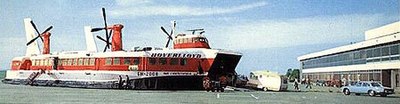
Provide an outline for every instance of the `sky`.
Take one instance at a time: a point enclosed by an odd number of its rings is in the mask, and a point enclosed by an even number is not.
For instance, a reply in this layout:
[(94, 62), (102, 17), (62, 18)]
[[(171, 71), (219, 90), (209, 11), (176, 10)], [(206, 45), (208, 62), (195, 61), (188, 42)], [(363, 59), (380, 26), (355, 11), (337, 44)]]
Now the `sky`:
[[(108, 24), (113, 24), (120, 23), (124, 25), (123, 34), (123, 45), (125, 49), (130, 49), (135, 46), (152, 46), (163, 47), (166, 43), (167, 37), (160, 29), (160, 25), (169, 29), (173, 20), (177, 21), (177, 33), (190, 33), (184, 30), (199, 28), (205, 28), (205, 34), (210, 42), (212, 48), (235, 50), (249, 50), (282, 47), (294, 47), (300, 45), (343, 43), (357, 42), (364, 40), (364, 31), (395, 22), (400, 20), (400, 0), (0, 0), (0, 17), (1, 43), (0, 52), (1, 56), (0, 65), (0, 69), (9, 69), (10, 60), (14, 57), (24, 55), (26, 42), (23, 21), (24, 18), (31, 18), (41, 32), (49, 26), (53, 26), (51, 40), (51, 51), (54, 52), (78, 50), (86, 50), (83, 26), (101, 27), (104, 25), (101, 12), (101, 8), (106, 8)], [(104, 47), (104, 43), (96, 39), (99, 50)], [(104, 36), (104, 32), (98, 32), (94, 34)]]

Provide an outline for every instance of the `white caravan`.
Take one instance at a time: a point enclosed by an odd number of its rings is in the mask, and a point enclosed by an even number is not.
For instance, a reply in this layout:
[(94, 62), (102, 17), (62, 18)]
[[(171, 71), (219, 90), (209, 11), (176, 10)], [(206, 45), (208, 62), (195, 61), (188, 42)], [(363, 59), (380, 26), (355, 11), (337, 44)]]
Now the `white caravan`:
[(272, 91), (283, 91), (287, 90), (288, 85), (287, 82), (287, 78), (284, 76), (280, 76), (277, 72), (263, 71), (254, 71), (250, 73), (250, 77), (248, 83), (247, 81), (247, 86), (252, 88), (261, 89), (265, 91), (271, 90)]

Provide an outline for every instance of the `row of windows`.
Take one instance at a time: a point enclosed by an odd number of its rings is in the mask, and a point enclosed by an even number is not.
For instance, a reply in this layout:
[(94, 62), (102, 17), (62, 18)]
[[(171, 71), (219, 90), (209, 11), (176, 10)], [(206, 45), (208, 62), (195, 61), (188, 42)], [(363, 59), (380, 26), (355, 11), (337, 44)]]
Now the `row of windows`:
[(120, 64), (127, 65), (139, 65), (140, 61), (139, 58), (106, 58), (105, 63), (105, 65), (122, 65)]
[(333, 55), (325, 56), (317, 58), (301, 61), (303, 69), (310, 68), (324, 67), (335, 66), (348, 65), (361, 64), (365, 64), (369, 62), (378, 62), (382, 61), (399, 60), (400, 46), (399, 42), (398, 44), (387, 45), (370, 48), (352, 51)]
[(87, 66), (91, 65), (89, 66), (95, 65), (95, 59), (93, 58), (80, 58), (76, 59), (74, 58), (72, 59), (62, 59), (58, 61), (58, 65), (67, 66)]
[(208, 43), (207, 39), (205, 38), (200, 38), (202, 37), (198, 38), (187, 38), (177, 39), (173, 42), (176, 44), (187, 43), (192, 43), (200, 41), (200, 42), (204, 42)]
[[(62, 59), (58, 60), (58, 65), (67, 66), (86, 66), (90, 65), (91, 66), (95, 64), (95, 59), (93, 58), (81, 58), (75, 59), (77, 58), (74, 58), (70, 59)], [(173, 65), (181, 65), (183, 66), (187, 64), (187, 59), (181, 58), (182, 59), (176, 58), (169, 59), (165, 58), (149, 58), (149, 64), (152, 65), (168, 65), (166, 64)], [(127, 65), (139, 65), (140, 62), (139, 58), (106, 58), (105, 61), (105, 65), (122, 65), (120, 64)], [(32, 66), (52, 66), (53, 64), (53, 60), (51, 59), (35, 59), (37, 60), (32, 60)]]
[(178, 59), (180, 58), (173, 58), (169, 59), (165, 58), (149, 58), (149, 64), (152, 65), (168, 65), (166, 64), (173, 65), (178, 65), (178, 64), (182, 66), (186, 65), (187, 63), (187, 59), (182, 58)]
[[(61, 59), (57, 60), (57, 65), (68, 66), (83, 66), (94, 65), (95, 63), (95, 59), (93, 58), (81, 58), (75, 59), (77, 58), (72, 58), (70, 59)], [(32, 60), (32, 66), (52, 66), (54, 62), (53, 63), (53, 59), (34, 59), (36, 60)]]
[(381, 71), (379, 70), (369, 70), (367, 71), (350, 71), (346, 72), (328, 73), (330, 72), (324, 73), (305, 73), (303, 74), (303, 78), (308, 78), (315, 81), (317, 80), (326, 81), (334, 79), (334, 80), (338, 80), (357, 81), (370, 81), (368, 80), (380, 81), (381, 75)]
[(36, 60), (32, 60), (32, 66), (51, 66), (52, 64), (52, 60), (48, 59), (34, 59)]

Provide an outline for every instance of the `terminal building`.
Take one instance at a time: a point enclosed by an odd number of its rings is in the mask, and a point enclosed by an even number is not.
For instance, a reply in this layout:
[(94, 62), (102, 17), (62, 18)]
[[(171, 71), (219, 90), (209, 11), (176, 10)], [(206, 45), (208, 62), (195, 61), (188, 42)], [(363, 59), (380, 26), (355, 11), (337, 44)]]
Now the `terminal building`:
[(308, 78), (312, 81), (348, 81), (377, 81), (381, 82), (384, 86), (393, 88), (400, 89), (400, 21), (383, 26), (369, 30), (365, 32), (365, 39), (364, 41), (321, 51), (303, 55), (297, 58), (301, 64), (302, 78)]

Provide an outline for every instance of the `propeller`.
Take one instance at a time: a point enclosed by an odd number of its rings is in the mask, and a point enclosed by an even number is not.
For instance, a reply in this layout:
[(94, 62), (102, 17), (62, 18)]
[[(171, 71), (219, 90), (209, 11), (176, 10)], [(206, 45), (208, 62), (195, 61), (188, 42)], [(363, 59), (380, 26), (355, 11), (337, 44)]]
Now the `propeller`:
[(201, 31), (200, 34), (200, 35), (204, 33), (205, 33), (205, 31)]
[[(103, 52), (105, 52), (107, 48), (110, 49), (108, 48), (110, 47), (106, 47), (112, 44), (111, 43), (104, 39), (99, 36), (96, 37), (105, 42), (107, 46), (104, 48)], [(112, 33), (112, 29), (109, 33), (110, 37)]]
[[(191, 29), (193, 30), (188, 30), (186, 31), (191, 31), (192, 33), (192, 35), (197, 31), (204, 31), (204, 29)], [(205, 32), (203, 32), (203, 33), (204, 33)], [(201, 32), (201, 34), (202, 34), (202, 33)]]
[(43, 43), (43, 37), (42, 39), (41, 35), (49, 31), (54, 27), (52, 26), (48, 27), (46, 30), (41, 33), (39, 32), (36, 26), (33, 22), (34, 21), (30, 21), (30, 22), (35, 30), (38, 34), (36, 37), (31, 40), (26, 44), (27, 46), (34, 42), (37, 38), (40, 38), (42, 41)]
[(105, 39), (99, 36), (96, 36), (97, 38), (105, 42), (106, 44), (106, 45), (103, 52), (107, 51), (106, 50), (106, 49), (110, 49), (110, 44), (111, 46), (110, 40), (110, 36), (111, 38), (112, 31), (108, 32), (107, 25), (106, 17), (105, 8), (102, 8), (102, 14), (104, 23), (104, 27), (100, 28), (92, 28), (91, 32), (96, 32), (101, 30), (105, 30), (105, 34), (106, 38)]
[(161, 30), (168, 36), (168, 40), (166, 44), (165, 48), (168, 48), (170, 41), (173, 40), (172, 36), (174, 32), (174, 30), (176, 26), (176, 21), (173, 21), (173, 23), (172, 28), (170, 33), (167, 32), (165, 28), (161, 26)]
[[(37, 33), (37, 34), (41, 34), (40, 33), (37, 28), (35, 24), (34, 25), (33, 21), (30, 21), (31, 24)], [(43, 38), (41, 36), (40, 38), (43, 43)]]

